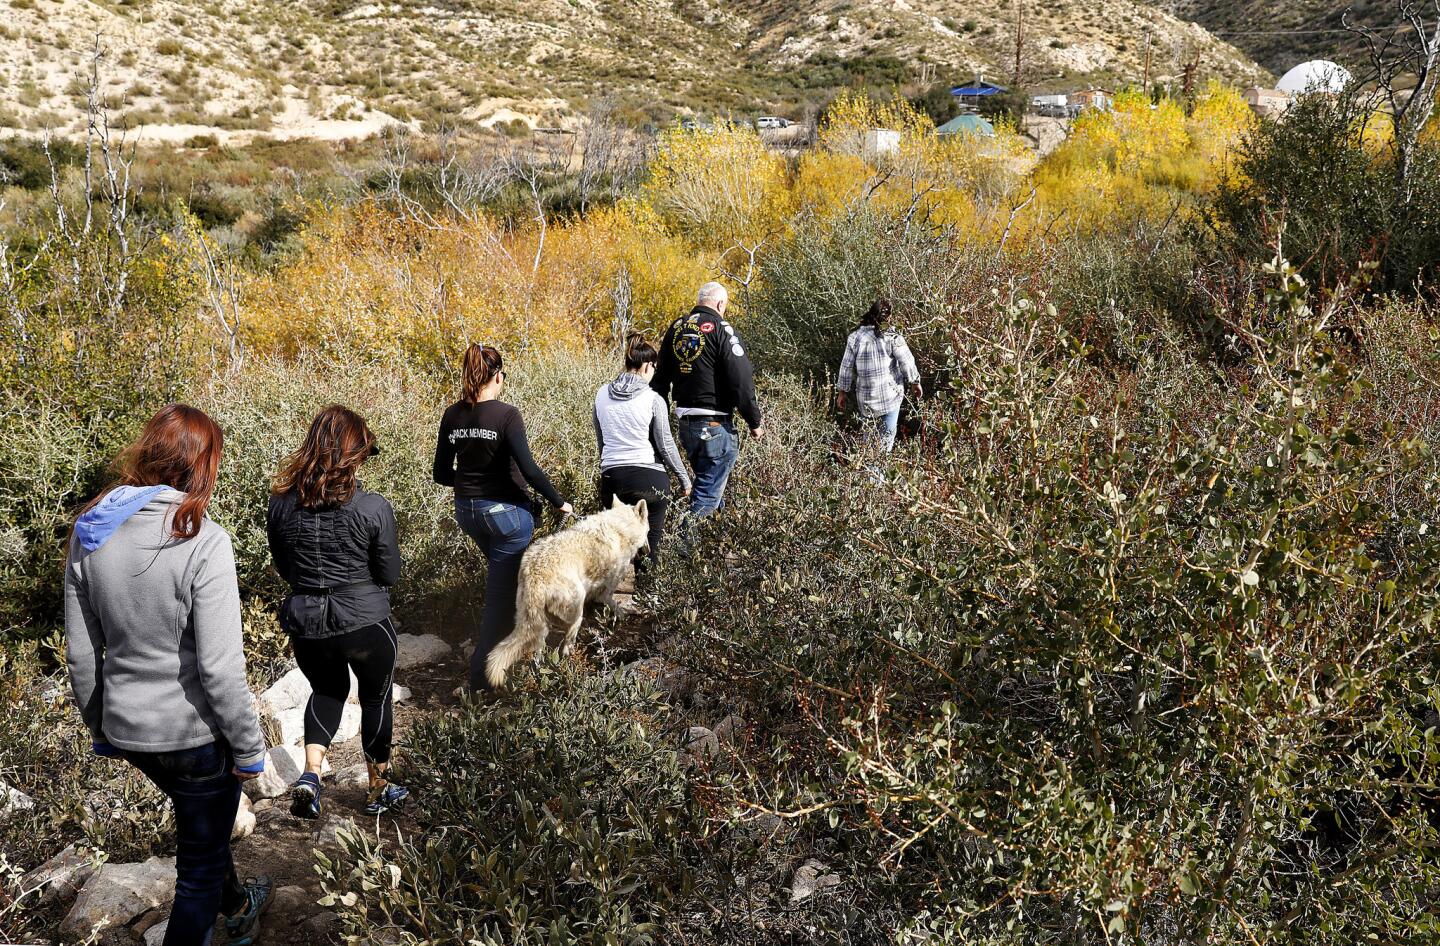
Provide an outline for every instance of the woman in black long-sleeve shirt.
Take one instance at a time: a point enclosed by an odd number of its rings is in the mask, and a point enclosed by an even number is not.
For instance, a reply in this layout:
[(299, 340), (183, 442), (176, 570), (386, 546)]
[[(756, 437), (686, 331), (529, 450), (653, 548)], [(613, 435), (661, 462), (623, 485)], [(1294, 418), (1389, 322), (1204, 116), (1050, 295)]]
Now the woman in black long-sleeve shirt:
[(488, 563), (485, 596), (478, 639), (471, 659), (469, 687), (473, 690), (489, 689), (483, 669), (490, 650), (513, 630), (520, 561), (534, 534), (534, 513), (527, 483), (553, 506), (567, 513), (573, 510), (534, 461), (519, 409), (498, 400), (505, 379), (501, 354), (493, 347), (471, 344), (465, 352), (462, 375), (462, 398), (443, 413), (437, 442), (433, 474), (437, 483), (455, 488), (455, 514), (458, 525), (483, 550)]
[(386, 499), (359, 486), (358, 468), (377, 451), (375, 439), (362, 417), (341, 405), (330, 405), (315, 416), (303, 446), (288, 458), (274, 478), (267, 519), (267, 538), (276, 569), (292, 590), (280, 608), (280, 624), (290, 637), (298, 665), (313, 689), (304, 716), (306, 770), (291, 788), (292, 814), (313, 819), (320, 816), (320, 776), (327, 751), (339, 728), (354, 672), (360, 701), (362, 747), (369, 769), (371, 793), (367, 814), (381, 814), (408, 796), (408, 790), (387, 780), (393, 725), (392, 690), (397, 643), (388, 590), (399, 578), (401, 564), (394, 510)]

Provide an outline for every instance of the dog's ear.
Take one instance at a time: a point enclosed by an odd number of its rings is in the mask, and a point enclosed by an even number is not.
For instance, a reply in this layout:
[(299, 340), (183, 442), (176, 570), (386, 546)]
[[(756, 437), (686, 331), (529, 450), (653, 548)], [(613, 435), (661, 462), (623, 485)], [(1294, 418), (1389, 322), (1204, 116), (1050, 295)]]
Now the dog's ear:
[(622, 504), (620, 499), (618, 495), (614, 495), (616, 496), (612, 496), (612, 501), (609, 508), (613, 509), (617, 508)]
[(638, 517), (641, 522), (648, 522), (648, 512), (647, 501), (643, 498), (636, 504), (635, 509)]

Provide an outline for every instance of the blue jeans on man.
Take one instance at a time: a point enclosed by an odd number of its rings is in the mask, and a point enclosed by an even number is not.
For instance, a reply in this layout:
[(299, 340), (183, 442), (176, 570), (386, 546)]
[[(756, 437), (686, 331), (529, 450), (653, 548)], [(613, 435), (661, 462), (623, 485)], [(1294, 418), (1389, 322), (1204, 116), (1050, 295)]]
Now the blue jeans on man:
[(526, 506), (490, 500), (458, 498), (454, 501), (457, 525), (481, 548), (488, 562), (483, 612), (475, 649), (470, 660), (469, 685), (472, 690), (489, 690), (489, 684), (485, 676), (485, 663), (491, 650), (514, 629), (518, 577), (523, 554), (532, 540), (535, 522), (533, 512)]
[(679, 438), (694, 473), (689, 509), (692, 516), (702, 518), (711, 515), (723, 507), (725, 486), (738, 458), (738, 437), (733, 419), (703, 415), (681, 417), (678, 421)]
[(215, 741), (195, 748), (170, 752), (122, 752), (123, 756), (151, 780), (172, 801), (176, 826), (176, 893), (163, 946), (192, 946), (209, 943), (219, 913), (235, 913), (246, 904), (246, 892), (235, 871), (231, 850), (231, 836), (239, 805), (242, 784), (232, 773), (232, 760), (227, 745)]

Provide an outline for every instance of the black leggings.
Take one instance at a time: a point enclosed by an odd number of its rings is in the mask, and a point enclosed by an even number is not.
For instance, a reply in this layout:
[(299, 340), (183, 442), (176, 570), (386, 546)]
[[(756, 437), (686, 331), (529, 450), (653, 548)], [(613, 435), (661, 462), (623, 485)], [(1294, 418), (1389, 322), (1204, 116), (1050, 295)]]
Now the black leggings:
[(669, 476), (663, 471), (641, 466), (619, 466), (602, 470), (600, 481), (600, 504), (602, 509), (609, 508), (613, 497), (617, 497), (624, 503), (632, 505), (642, 499), (646, 500), (649, 523), (649, 558), (652, 563), (656, 561), (664, 532), (671, 487)]
[(396, 633), (391, 620), (386, 620), (333, 637), (318, 639), (293, 638), (293, 646), (298, 666), (312, 687), (304, 721), (304, 744), (330, 745), (339, 728), (350, 689), (349, 670), (353, 670), (357, 679), (361, 716), (362, 749), (368, 761), (379, 764), (390, 760), (393, 726), (392, 688), (397, 646)]

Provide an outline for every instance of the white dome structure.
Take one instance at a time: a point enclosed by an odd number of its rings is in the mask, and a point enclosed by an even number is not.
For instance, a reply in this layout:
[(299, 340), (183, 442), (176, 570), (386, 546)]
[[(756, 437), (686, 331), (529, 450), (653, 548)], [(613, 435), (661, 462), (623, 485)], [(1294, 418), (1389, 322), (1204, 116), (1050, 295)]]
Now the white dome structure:
[(1343, 92), (1353, 79), (1351, 73), (1343, 67), (1331, 61), (1325, 60), (1312, 60), (1298, 64), (1287, 71), (1277, 84), (1277, 89), (1295, 95), (1301, 95), (1311, 93), (1324, 93), (1337, 94)]

